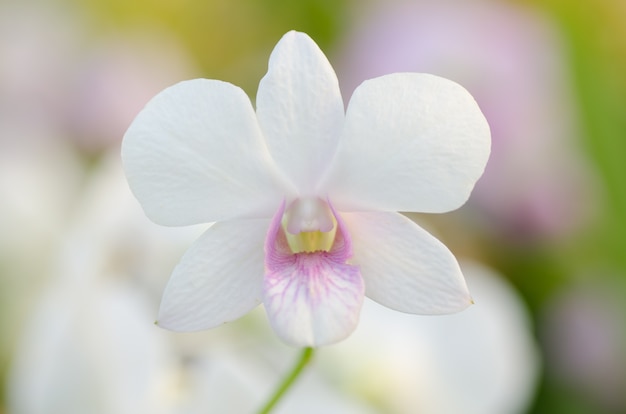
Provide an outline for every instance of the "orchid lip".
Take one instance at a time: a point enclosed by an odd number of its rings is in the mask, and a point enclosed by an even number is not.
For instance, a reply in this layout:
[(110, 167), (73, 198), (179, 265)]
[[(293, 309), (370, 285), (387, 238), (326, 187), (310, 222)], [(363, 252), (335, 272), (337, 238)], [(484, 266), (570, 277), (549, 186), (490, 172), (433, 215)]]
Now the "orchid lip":
[(314, 205), (321, 208), (315, 209), (318, 213), (327, 208), (334, 216), (332, 232), (324, 232), (317, 230), (291, 235), (295, 238), (310, 237), (317, 242), (321, 241), (312, 236), (317, 235), (322, 236), (333, 233), (329, 249), (317, 248), (322, 246), (318, 244), (310, 247), (319, 249), (311, 251), (296, 251), (288, 241), (289, 234), (284, 225), (285, 209), (284, 201), (276, 213), (268, 231), (265, 246), (264, 304), (272, 327), (285, 342), (299, 346), (318, 346), (333, 343), (345, 338), (355, 329), (364, 297), (365, 287), (358, 267), (347, 263), (352, 254), (351, 241), (345, 225), (330, 203), (306, 200), (303, 204), (293, 203), (290, 208), (310, 207)]

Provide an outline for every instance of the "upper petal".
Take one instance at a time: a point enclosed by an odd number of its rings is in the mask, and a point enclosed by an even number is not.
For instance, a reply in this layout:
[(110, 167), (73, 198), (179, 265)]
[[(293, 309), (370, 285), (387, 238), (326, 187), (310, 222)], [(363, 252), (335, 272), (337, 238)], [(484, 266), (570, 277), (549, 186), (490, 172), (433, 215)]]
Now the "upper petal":
[(465, 89), (456, 83), (433, 75), (410, 73), (399, 73), (376, 78), (365, 82), (355, 90), (347, 110), (345, 127), (332, 165), (320, 188), (321, 193), (326, 192), (339, 210), (365, 211), (370, 210), (432, 212), (445, 212), (459, 207), (466, 201), (474, 185), (484, 170), (490, 151), (490, 133), (488, 124), (475, 101)]
[(460, 311), (472, 303), (465, 281), (455, 257), (441, 242), (406, 217), (398, 213), (378, 212), (369, 213), (347, 213), (342, 214), (350, 232), (354, 252), (353, 263), (359, 266), (365, 283), (366, 295), (381, 304), (398, 311), (416, 314), (445, 314)]
[(258, 119), (269, 149), (276, 163), (298, 188), (302, 195), (311, 195), (335, 148), (344, 119), (344, 109), (336, 75), (325, 55), (310, 37), (303, 33), (292, 31), (284, 35), (273, 50), (269, 62), (268, 72), (260, 82), (256, 102)]
[(168, 225), (182, 225), (217, 221), (237, 217), (271, 217), (278, 203), (282, 199), (280, 179), (264, 144), (251, 103), (243, 91), (234, 85), (216, 80), (197, 79), (179, 83), (162, 91), (150, 101), (133, 122), (125, 135), (122, 147), (122, 159), (129, 184), (148, 216), (157, 223)]
[(212, 328), (239, 318), (261, 303), (264, 271), (264, 257), (263, 244), (269, 222), (266, 218), (255, 220), (235, 220), (216, 223), (211, 227), (190, 247), (174, 270), (164, 292), (159, 312), (158, 323), (161, 327), (177, 331), (194, 331)]

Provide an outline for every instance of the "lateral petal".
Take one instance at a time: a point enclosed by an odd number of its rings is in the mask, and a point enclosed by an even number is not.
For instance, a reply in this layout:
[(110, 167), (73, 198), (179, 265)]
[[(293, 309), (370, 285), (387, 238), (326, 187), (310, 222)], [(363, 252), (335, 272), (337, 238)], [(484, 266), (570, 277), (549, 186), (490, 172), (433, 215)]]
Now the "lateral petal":
[(263, 245), (269, 222), (266, 218), (254, 220), (234, 220), (215, 223), (190, 247), (174, 270), (164, 292), (158, 316), (158, 325), (169, 330), (186, 332), (209, 329), (239, 318), (261, 303), (262, 296), (264, 267)]
[(473, 302), (456, 259), (445, 245), (409, 219), (399, 213), (372, 212), (342, 214), (350, 232), (354, 252), (353, 263), (359, 266), (366, 286), (366, 296), (385, 306), (398, 311), (415, 314), (446, 314), (461, 311)]
[(249, 99), (241, 89), (229, 83), (214, 80), (197, 79), (179, 83), (166, 89), (153, 98), (139, 114), (126, 132), (122, 146), (122, 160), (130, 187), (149, 217), (157, 223), (167, 225), (184, 225), (247, 217), (271, 217), (278, 201), (284, 197), (284, 187), (266, 148)]
[(284, 35), (274, 49), (270, 57), (268, 71), (260, 83), (256, 100), (258, 120), (273, 158), (285, 175), (291, 179), (302, 195), (310, 196), (334, 152), (344, 120), (344, 109), (336, 75), (325, 55), (310, 37), (304, 33), (292, 31)]
[(452, 81), (431, 75), (412, 73), (398, 73), (366, 81), (354, 91), (347, 110), (345, 125), (336, 154), (328, 173), (320, 186), (320, 194), (326, 193), (340, 211), (404, 211), (441, 213), (458, 208), (466, 201), (475, 183), (482, 174), (490, 152), (490, 133), (488, 124), (475, 101), (465, 89)]

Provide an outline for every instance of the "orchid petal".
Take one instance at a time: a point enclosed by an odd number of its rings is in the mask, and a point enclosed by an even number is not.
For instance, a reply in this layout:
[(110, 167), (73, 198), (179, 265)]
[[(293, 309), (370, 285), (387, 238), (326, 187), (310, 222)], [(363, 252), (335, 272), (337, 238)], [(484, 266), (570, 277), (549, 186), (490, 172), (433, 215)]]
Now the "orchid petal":
[(319, 251), (311, 253), (292, 254), (281, 224), (284, 207), (284, 203), (275, 216), (270, 228), (266, 242), (266, 273), (264, 287), (264, 303), (270, 323), (277, 334), (286, 342), (296, 346), (318, 346), (327, 345), (344, 339), (356, 328), (364, 296), (364, 283), (357, 267), (345, 263), (352, 253), (351, 243), (345, 227), (340, 217), (336, 215), (338, 226), (335, 242), (329, 252)]
[(308, 35), (292, 31), (284, 35), (274, 49), (270, 57), (268, 71), (260, 83), (257, 96), (257, 116), (269, 149), (275, 161), (286, 175), (290, 177), (302, 195), (312, 195), (320, 175), (325, 169), (336, 147), (344, 118), (344, 108), (335, 72), (322, 51)]
[(416, 314), (444, 314), (458, 312), (472, 303), (465, 281), (455, 257), (441, 242), (406, 217), (397, 213), (371, 212), (369, 213), (344, 213), (343, 216), (349, 229), (353, 244), (354, 254), (352, 261), (359, 266), (366, 286), (366, 296), (385, 306), (398, 311)]
[(225, 82), (201, 79), (179, 83), (163, 91), (151, 100), (135, 119), (125, 135), (122, 148), (122, 160), (131, 189), (142, 205), (147, 215), (155, 222), (166, 225), (185, 225), (245, 217), (271, 217), (277, 201), (283, 197), (275, 170), (264, 143), (249, 99), (241, 89)]
[(466, 201), (474, 185), (484, 170), (490, 151), (490, 134), (488, 125), (477, 104), (464, 88), (453, 82), (433, 75), (410, 73), (399, 73), (376, 78), (365, 82), (355, 90), (348, 106), (345, 125), (335, 158), (319, 191), (326, 192), (337, 208), (342, 211), (407, 211), (440, 213), (456, 209)]
[(187, 251), (175, 269), (165, 289), (159, 312), (158, 321), (159, 326), (176, 331), (192, 331), (209, 329), (239, 318), (261, 303), (262, 296), (264, 268), (263, 259), (263, 243), (269, 223), (265, 218), (255, 220), (234, 220), (216, 223), (205, 232)]

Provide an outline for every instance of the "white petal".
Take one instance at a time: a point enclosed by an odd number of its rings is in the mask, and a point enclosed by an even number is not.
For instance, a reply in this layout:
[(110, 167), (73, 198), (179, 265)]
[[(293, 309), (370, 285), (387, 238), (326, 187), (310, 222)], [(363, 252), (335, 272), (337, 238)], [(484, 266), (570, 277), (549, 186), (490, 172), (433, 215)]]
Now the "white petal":
[(52, 285), (39, 297), (31, 316), (25, 323), (20, 321), (21, 336), (14, 349), (11, 369), (7, 378), (7, 410), (12, 413), (47, 414), (74, 413), (113, 413), (117, 414), (166, 413), (166, 399), (162, 398), (163, 380), (172, 374), (168, 367), (171, 351), (157, 330), (150, 325), (149, 302), (142, 292), (131, 288), (116, 275), (99, 273), (100, 280), (85, 280), (75, 283), (67, 278), (51, 278)]
[(131, 189), (142, 205), (147, 215), (156, 222), (167, 225), (185, 225), (243, 217), (271, 217), (277, 206), (277, 201), (283, 198), (279, 191), (271, 160), (265, 146), (249, 99), (241, 89), (225, 82), (201, 79), (179, 83), (163, 91), (151, 100), (132, 123), (124, 138), (122, 149), (122, 159)]
[(320, 188), (321, 193), (327, 191), (335, 206), (341, 211), (366, 211), (370, 210), (432, 212), (445, 212), (459, 207), (466, 201), (474, 185), (484, 170), (490, 151), (490, 134), (488, 125), (475, 101), (463, 87), (449, 80), (427, 74), (401, 73), (376, 78), (365, 82), (355, 90), (347, 110), (345, 127), (330, 171)]
[(280, 40), (271, 54), (268, 71), (260, 83), (257, 96), (257, 115), (269, 149), (276, 163), (301, 191), (301, 195), (313, 195), (312, 191), (334, 152), (344, 119), (344, 109), (336, 75), (324, 54), (307, 34), (290, 31)]
[(417, 314), (444, 314), (457, 312), (469, 306), (472, 301), (459, 266), (453, 254), (438, 240), (407, 218), (397, 213), (375, 212), (373, 213), (347, 213), (342, 214), (350, 232), (354, 254), (352, 262), (360, 268), (366, 286), (366, 296), (389, 308), (403, 312)]
[(264, 240), (270, 220), (233, 220), (214, 224), (190, 247), (174, 270), (170, 280), (164, 292), (158, 318), (159, 326), (176, 331), (192, 331), (209, 329), (239, 318), (261, 303), (264, 271)]

